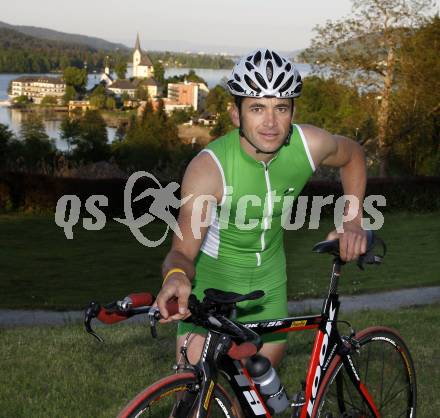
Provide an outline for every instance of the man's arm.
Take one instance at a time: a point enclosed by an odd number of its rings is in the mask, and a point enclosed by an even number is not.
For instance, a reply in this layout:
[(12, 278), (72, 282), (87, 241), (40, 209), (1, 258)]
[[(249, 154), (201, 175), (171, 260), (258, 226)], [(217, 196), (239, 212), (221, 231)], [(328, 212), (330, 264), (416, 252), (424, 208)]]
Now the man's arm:
[[(195, 218), (196, 222), (192, 224), (193, 212), (201, 196), (212, 196), (211, 201), (214, 205), (222, 199), (223, 188), (221, 175), (215, 162), (208, 153), (201, 153), (192, 160), (185, 173), (181, 188), (181, 199), (191, 195), (190, 199), (180, 208), (178, 220), (178, 224), (183, 238), (182, 240), (174, 234), (171, 249), (164, 260), (162, 268), (162, 274), (164, 278), (173, 269), (181, 269), (186, 273), (175, 272), (168, 276), (157, 297), (156, 302), (163, 317), (168, 319), (168, 313), (165, 306), (167, 301), (174, 297), (178, 297), (179, 313), (169, 318), (169, 320), (177, 320), (185, 318), (188, 314), (187, 308), (188, 304), (188, 298), (191, 292), (191, 281), (195, 274), (194, 262), (207, 231), (208, 227), (199, 225), (200, 216)], [(201, 213), (201, 220), (204, 221), (208, 215), (208, 204), (205, 200)]]
[(336, 135), (332, 135), (326, 131), (309, 125), (303, 125), (302, 128), (307, 141), (312, 158), (316, 167), (320, 164), (340, 168), (340, 174), (344, 195), (354, 196), (357, 200), (359, 204), (358, 208), (347, 205), (345, 209), (345, 215), (349, 215), (352, 220), (345, 222), (343, 226), (344, 232), (338, 235), (335, 231), (328, 235), (328, 239), (340, 238), (340, 253), (343, 260), (349, 261), (354, 259), (366, 251), (366, 235), (362, 228), (363, 200), (365, 195), (366, 181), (367, 177), (365, 156), (362, 147), (354, 141), (342, 136)]

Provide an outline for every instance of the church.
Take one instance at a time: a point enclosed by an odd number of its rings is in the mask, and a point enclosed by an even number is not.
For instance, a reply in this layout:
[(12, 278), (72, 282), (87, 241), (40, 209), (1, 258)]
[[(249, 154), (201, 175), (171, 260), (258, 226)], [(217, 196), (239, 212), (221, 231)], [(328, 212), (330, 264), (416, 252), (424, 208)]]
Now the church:
[(162, 92), (158, 82), (153, 78), (154, 71), (152, 62), (148, 55), (141, 50), (139, 38), (139, 34), (137, 34), (134, 51), (133, 50), (132, 73), (132, 77), (129, 79), (118, 79), (113, 81), (111, 77), (109, 68), (107, 66), (105, 73), (100, 79), (105, 82), (107, 89), (113, 93), (118, 97), (125, 95), (131, 99), (135, 98), (139, 89), (141, 88), (147, 91), (148, 96), (151, 98), (161, 96)]
[(143, 53), (140, 46), (139, 35), (138, 33), (137, 36), (135, 46), (133, 54), (132, 75), (135, 78), (148, 78), (153, 77), (154, 71), (152, 62), (146, 53)]

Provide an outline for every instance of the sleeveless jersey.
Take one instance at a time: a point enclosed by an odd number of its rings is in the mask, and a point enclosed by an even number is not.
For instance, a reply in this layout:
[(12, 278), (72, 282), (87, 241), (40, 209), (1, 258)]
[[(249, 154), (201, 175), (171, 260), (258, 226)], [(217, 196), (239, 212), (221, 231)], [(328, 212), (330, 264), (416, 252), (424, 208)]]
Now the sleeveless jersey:
[(259, 267), (269, 262), (283, 247), (282, 213), (288, 214), (294, 199), (298, 197), (305, 184), (315, 169), (302, 129), (295, 124), (289, 145), (282, 147), (272, 160), (267, 163), (255, 160), (243, 150), (240, 144), (238, 130), (234, 130), (209, 144), (202, 152), (208, 152), (217, 164), (223, 180), (223, 199), (212, 214), (211, 224), (201, 248), (203, 253), (221, 263), (243, 267)]
[[(202, 152), (208, 152), (216, 163), (221, 174), (223, 185), (223, 199), (212, 212), (211, 222), (195, 264), (196, 271), (192, 292), (201, 300), (204, 296), (204, 290), (208, 288), (216, 288), (236, 293), (245, 294), (258, 289), (263, 290), (265, 294), (262, 299), (238, 303), (236, 320), (245, 322), (287, 317), (286, 263), (283, 246), (282, 214), (290, 213), (291, 205), (313, 172), (315, 167), (300, 127), (295, 124), (289, 145), (283, 146), (269, 163), (257, 161), (247, 154), (240, 145), (238, 130), (233, 131), (209, 144)], [(191, 332), (205, 335), (206, 329), (180, 320), (178, 327), (178, 335), (184, 335)], [(264, 342), (281, 343), (286, 341), (287, 334), (267, 334), (262, 337)]]

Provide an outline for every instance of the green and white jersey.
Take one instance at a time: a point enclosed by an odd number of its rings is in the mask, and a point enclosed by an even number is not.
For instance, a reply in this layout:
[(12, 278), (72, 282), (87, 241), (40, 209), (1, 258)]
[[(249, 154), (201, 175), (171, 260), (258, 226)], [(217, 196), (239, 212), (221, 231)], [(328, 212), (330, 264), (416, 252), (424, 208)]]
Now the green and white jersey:
[(280, 252), (283, 253), (283, 241), (282, 212), (290, 209), (293, 199), (297, 198), (309, 178), (315, 169), (303, 132), (298, 125), (294, 125), (290, 144), (282, 147), (272, 160), (267, 163), (255, 160), (244, 151), (240, 144), (238, 130), (234, 130), (209, 144), (202, 152), (209, 153), (217, 165), (222, 177), (223, 185), (223, 198), (212, 213), (211, 224), (201, 248), (202, 253), (198, 261), (203, 263), (204, 255), (216, 260), (222, 265), (234, 265), (238, 267), (267, 267), (267, 263), (279, 258)]

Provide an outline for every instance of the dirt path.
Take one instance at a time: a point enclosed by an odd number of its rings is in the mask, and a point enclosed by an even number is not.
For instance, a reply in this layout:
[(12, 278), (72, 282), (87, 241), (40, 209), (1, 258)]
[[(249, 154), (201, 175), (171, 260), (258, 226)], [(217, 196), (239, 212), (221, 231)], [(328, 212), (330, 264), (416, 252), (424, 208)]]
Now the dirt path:
[[(440, 302), (440, 286), (430, 287), (406, 289), (374, 294), (368, 294), (352, 296), (341, 296), (340, 299), (342, 303), (342, 312), (350, 312), (368, 309), (371, 310), (391, 310), (407, 306), (430, 304)], [(37, 325), (63, 325), (82, 321), (83, 317), (83, 311), (72, 311), (60, 312), (37, 310), (18, 310), (0, 309), (0, 327), (7, 327)], [(308, 299), (301, 301), (290, 301), (288, 305), (290, 314), (304, 313), (318, 313), (322, 306), (323, 299)], [(130, 321), (144, 320), (144, 318), (135, 317)]]

